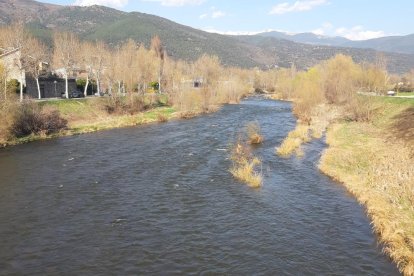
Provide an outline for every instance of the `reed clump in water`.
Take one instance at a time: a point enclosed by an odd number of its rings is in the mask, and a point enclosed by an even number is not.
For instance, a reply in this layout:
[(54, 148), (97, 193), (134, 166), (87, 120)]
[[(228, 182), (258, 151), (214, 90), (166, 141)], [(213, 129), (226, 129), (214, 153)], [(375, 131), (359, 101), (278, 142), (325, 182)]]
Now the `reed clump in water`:
[(262, 133), (261, 135), (261, 130), (259, 124), (256, 122), (251, 122), (246, 125), (246, 131), (248, 142), (251, 144), (260, 144), (262, 143), (264, 139)]
[(294, 130), (290, 132), (283, 142), (282, 143), (276, 150), (277, 154), (281, 156), (288, 156), (293, 153), (296, 152), (299, 156), (301, 152), (300, 147), (302, 144), (310, 141), (309, 132), (309, 126), (301, 124), (298, 124)]
[(233, 147), (231, 153), (232, 166), (230, 171), (235, 178), (246, 183), (249, 186), (253, 188), (258, 188), (262, 186), (262, 174), (256, 169), (261, 163), (260, 159), (254, 156), (251, 151), (250, 145), (239, 140)]

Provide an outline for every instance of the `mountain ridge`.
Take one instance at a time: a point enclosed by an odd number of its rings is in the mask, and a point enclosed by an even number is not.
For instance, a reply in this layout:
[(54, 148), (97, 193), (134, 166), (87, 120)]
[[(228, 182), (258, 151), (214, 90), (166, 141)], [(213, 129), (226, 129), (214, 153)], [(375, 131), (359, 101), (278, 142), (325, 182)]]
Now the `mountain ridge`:
[(339, 36), (329, 36), (319, 35), (312, 33), (306, 33), (290, 34), (283, 32), (272, 31), (256, 34), (260, 36), (279, 38), (301, 43), (316, 45), (320, 45), (340, 47), (346, 47), (371, 49), (388, 52), (392, 52), (410, 54), (414, 54), (414, 34), (410, 34), (401, 36), (388, 36), (364, 40), (352, 40)]

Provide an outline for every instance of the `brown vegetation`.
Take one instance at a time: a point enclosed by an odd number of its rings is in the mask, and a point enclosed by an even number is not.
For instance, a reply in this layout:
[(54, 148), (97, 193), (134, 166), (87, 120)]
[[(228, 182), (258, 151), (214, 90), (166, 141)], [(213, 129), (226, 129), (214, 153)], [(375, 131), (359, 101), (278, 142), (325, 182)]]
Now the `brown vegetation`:
[(257, 145), (263, 141), (263, 137), (260, 132), (260, 127), (257, 122), (251, 122), (246, 125), (243, 133), (239, 134), (237, 141), (231, 148), (231, 154), (230, 158), (232, 162), (232, 166), (230, 169), (230, 171), (234, 177), (245, 183), (251, 187), (257, 188), (262, 186), (262, 175), (261, 171), (258, 171), (257, 168), (261, 163), (260, 159), (255, 156), (252, 152), (252, 145)]
[(249, 146), (249, 145), (240, 140), (232, 147), (231, 154), (232, 166), (230, 169), (230, 171), (235, 178), (245, 183), (249, 186), (253, 188), (258, 188), (262, 186), (262, 177), (261, 173), (257, 170), (257, 166), (261, 164), (261, 162), (258, 158), (253, 155)]
[(35, 135), (49, 135), (60, 131), (67, 127), (67, 121), (60, 116), (59, 111), (54, 108), (44, 108), (34, 103), (28, 101), (21, 104), (10, 105), (5, 111), (12, 115), (8, 118), (11, 119), (9, 125), (6, 129), (3, 129), (3, 137), (15, 137), (19, 138), (34, 134)]
[(287, 137), (282, 143), (276, 150), (276, 151), (280, 156), (284, 156), (284, 157), (288, 156), (294, 152), (298, 155), (302, 154), (300, 147), (303, 143), (310, 141), (309, 130), (309, 126), (300, 124), (298, 124), (294, 130), (290, 132), (289, 133)]
[(256, 122), (251, 122), (246, 125), (246, 129), (247, 139), (250, 144), (260, 144), (262, 143), (264, 139), (261, 133), (261, 130), (259, 124)]

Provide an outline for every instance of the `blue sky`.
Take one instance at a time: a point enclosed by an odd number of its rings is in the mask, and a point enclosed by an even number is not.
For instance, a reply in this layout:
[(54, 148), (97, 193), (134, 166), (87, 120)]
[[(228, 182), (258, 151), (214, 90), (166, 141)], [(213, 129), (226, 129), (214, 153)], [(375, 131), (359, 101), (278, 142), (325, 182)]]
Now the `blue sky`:
[(167, 18), (181, 24), (204, 30), (229, 34), (247, 34), (273, 30), (285, 31), (293, 33), (308, 32), (332, 36), (339, 35), (355, 40), (366, 39), (390, 35), (404, 35), (414, 33), (414, 0), (316, 0), (201, 0), (40, 0), (38, 1), (66, 5), (85, 5), (98, 4), (113, 7), (125, 11), (137, 11), (156, 15)]

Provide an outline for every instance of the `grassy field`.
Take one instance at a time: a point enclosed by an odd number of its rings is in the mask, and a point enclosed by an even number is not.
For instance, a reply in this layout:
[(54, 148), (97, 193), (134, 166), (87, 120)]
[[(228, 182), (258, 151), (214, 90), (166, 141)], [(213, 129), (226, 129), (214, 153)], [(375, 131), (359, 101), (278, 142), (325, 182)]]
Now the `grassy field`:
[(392, 258), (405, 275), (414, 275), (414, 119), (414, 99), (388, 98), (377, 98), (380, 109), (372, 122), (366, 123), (341, 121), (330, 126), (327, 133), (327, 142), (330, 146), (325, 152), (320, 163), (320, 168), (323, 172), (344, 184), (366, 208), (368, 214), (372, 221), (374, 229), (378, 234), (387, 254)]
[(397, 96), (414, 96), (414, 92), (399, 92), (398, 94), (397, 92)]

